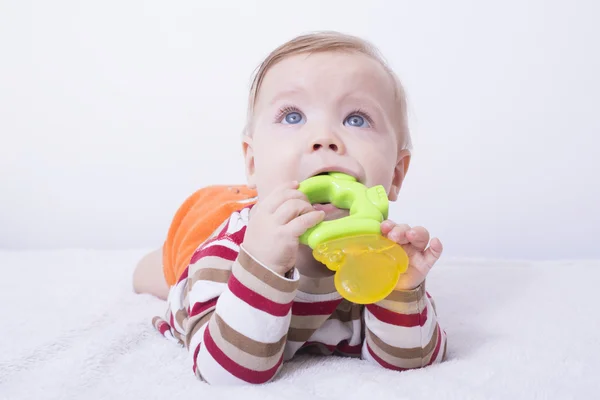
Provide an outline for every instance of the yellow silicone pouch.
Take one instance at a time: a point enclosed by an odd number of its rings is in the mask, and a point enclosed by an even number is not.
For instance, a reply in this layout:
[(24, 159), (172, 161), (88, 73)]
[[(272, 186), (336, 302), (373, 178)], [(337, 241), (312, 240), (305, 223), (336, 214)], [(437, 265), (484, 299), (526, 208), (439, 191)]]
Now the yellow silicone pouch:
[(381, 235), (380, 224), (387, 216), (389, 203), (384, 188), (380, 186), (367, 188), (351, 176), (339, 173), (331, 173), (313, 177), (301, 182), (299, 190), (306, 194), (311, 203), (330, 203), (339, 208), (349, 209), (349, 216), (329, 221), (324, 221), (307, 231), (300, 238), (300, 242), (313, 248), (313, 257), (335, 272), (334, 280), (336, 289), (343, 297), (357, 304), (367, 304), (379, 301), (388, 296), (394, 289), (401, 274), (405, 272), (408, 266), (408, 258), (402, 247)]

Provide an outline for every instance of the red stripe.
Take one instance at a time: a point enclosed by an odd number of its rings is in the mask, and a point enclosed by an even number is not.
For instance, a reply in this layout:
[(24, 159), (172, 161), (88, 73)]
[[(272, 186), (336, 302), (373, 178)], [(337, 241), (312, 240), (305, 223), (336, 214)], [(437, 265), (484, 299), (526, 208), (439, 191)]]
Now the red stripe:
[(423, 326), (427, 320), (427, 307), (421, 313), (413, 314), (403, 314), (394, 312), (384, 308), (375, 304), (369, 304), (364, 306), (379, 320), (383, 322), (397, 326), (410, 327)]
[(196, 347), (194, 351), (193, 358), (193, 370), (194, 374), (196, 373), (197, 365), (197, 357), (199, 353), (200, 347), (202, 343), (201, 341)]
[(299, 316), (326, 315), (330, 315), (337, 307), (342, 300), (340, 298), (335, 300), (326, 301), (318, 302), (294, 302), (292, 306), (292, 314)]
[(429, 363), (426, 365), (431, 365), (437, 357), (440, 349), (441, 348), (442, 338), (442, 334), (440, 331), (439, 323), (436, 328), (438, 335), (436, 346), (433, 353)]
[(170, 330), (170, 326), (164, 321), (160, 321), (162, 322), (159, 322), (158, 327), (159, 332), (163, 335), (165, 334), (165, 332)]
[(225, 225), (222, 229), (217, 235), (216, 238), (219, 238), (225, 235), (228, 229), (231, 222), (231, 217), (229, 217)]
[(246, 226), (245, 226), (238, 231), (226, 236), (226, 238), (230, 240), (239, 246), (243, 241), (245, 236), (246, 228)]
[(240, 299), (255, 308), (277, 317), (282, 317), (287, 315), (292, 305), (292, 300), (288, 303), (277, 303), (255, 292), (244, 285), (232, 274), (228, 281), (228, 287), (231, 292)]
[(373, 357), (375, 361), (385, 368), (388, 369), (398, 371), (405, 371), (409, 369), (405, 368), (398, 367), (392, 364), (388, 363), (382, 359), (377, 355), (375, 353), (371, 348), (367, 342), (367, 347), (369, 354)]
[(203, 257), (212, 256), (223, 258), (229, 261), (233, 261), (237, 258), (238, 252), (231, 249), (227, 247), (220, 245), (216, 244), (208, 247), (199, 249), (194, 254), (191, 259), (190, 264), (193, 264)]
[(350, 354), (357, 354), (361, 352), (362, 345), (361, 344), (353, 345), (349, 345), (347, 340), (343, 340), (337, 347), (338, 350), (345, 353)]
[(219, 365), (236, 377), (250, 383), (259, 384), (265, 383), (275, 376), (276, 372), (283, 360), (283, 353), (276, 364), (270, 369), (263, 371), (258, 371), (249, 369), (240, 365), (226, 355), (216, 344), (210, 335), (209, 326), (206, 327), (204, 334), (203, 341), (206, 349)]
[(189, 267), (190, 266), (186, 267), (182, 274), (177, 283), (179, 283), (184, 280), (187, 279), (188, 275)]
[(193, 307), (192, 308), (190, 313), (189, 311), (189, 317), (192, 317), (197, 315), (216, 305), (217, 301), (218, 298), (215, 298), (205, 302), (200, 302), (194, 303)]

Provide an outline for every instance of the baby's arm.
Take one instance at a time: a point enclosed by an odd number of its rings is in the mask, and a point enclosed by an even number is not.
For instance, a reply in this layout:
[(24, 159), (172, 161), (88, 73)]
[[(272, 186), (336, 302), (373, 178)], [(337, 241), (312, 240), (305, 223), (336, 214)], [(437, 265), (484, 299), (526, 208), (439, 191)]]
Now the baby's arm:
[(162, 253), (162, 247), (161, 247), (145, 255), (138, 263), (134, 271), (133, 278), (133, 288), (135, 292), (140, 294), (147, 293), (155, 296), (166, 301), (168, 295), (169, 289), (163, 274)]
[(227, 246), (213, 245), (203, 249), (196, 256), (195, 269), (190, 269), (192, 275), (188, 283), (189, 318), (185, 327), (187, 346), (193, 360), (193, 370), (199, 378), (213, 385), (235, 385), (252, 383), (258, 384), (270, 381), (280, 370), (291, 317), (291, 308), (297, 287), (299, 277), (297, 273), (290, 279), (283, 277), (260, 264), (241, 248), (238, 256)]
[(447, 341), (445, 332), (438, 324), (434, 302), (425, 290), (424, 283), (412, 291), (394, 291), (385, 299), (377, 303), (365, 306), (365, 314), (366, 336), (361, 353), (363, 358), (389, 369), (400, 370), (419, 368), (436, 363), (440, 363), (445, 357)]

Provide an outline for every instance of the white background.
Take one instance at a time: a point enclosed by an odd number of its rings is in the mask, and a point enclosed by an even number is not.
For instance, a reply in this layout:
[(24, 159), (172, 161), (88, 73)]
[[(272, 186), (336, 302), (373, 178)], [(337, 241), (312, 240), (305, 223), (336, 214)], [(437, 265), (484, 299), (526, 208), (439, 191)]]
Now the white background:
[(174, 211), (191, 192), (207, 184), (244, 182), (239, 136), (244, 121), (246, 96), (253, 70), (271, 49), (298, 34), (313, 30), (330, 29), (360, 35), (376, 43), (408, 88), (415, 152), (399, 202), (391, 207), (396, 221), (423, 225), (443, 240), (447, 256), (536, 259), (600, 258), (600, 188), (598, 152), (600, 145), (600, 50), (599, 3), (592, 1), (327, 1), (251, 1), (225, 2), (136, 0), (87, 2), (0, 0), (0, 248), (147, 248), (161, 245)]

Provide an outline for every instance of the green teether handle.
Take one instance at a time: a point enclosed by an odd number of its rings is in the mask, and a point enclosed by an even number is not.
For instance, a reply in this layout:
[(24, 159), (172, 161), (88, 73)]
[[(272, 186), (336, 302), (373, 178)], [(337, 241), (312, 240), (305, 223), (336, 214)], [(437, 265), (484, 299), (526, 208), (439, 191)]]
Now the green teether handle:
[(301, 243), (309, 246), (313, 249), (321, 243), (341, 237), (359, 234), (380, 234), (380, 223), (387, 218), (389, 203), (384, 187), (380, 185), (369, 188), (358, 182), (354, 177), (340, 173), (331, 173), (327, 175), (314, 176), (300, 183), (299, 190), (305, 193), (311, 203), (330, 203), (339, 208), (348, 209), (350, 215), (336, 220), (324, 221), (306, 231), (299, 239)]

